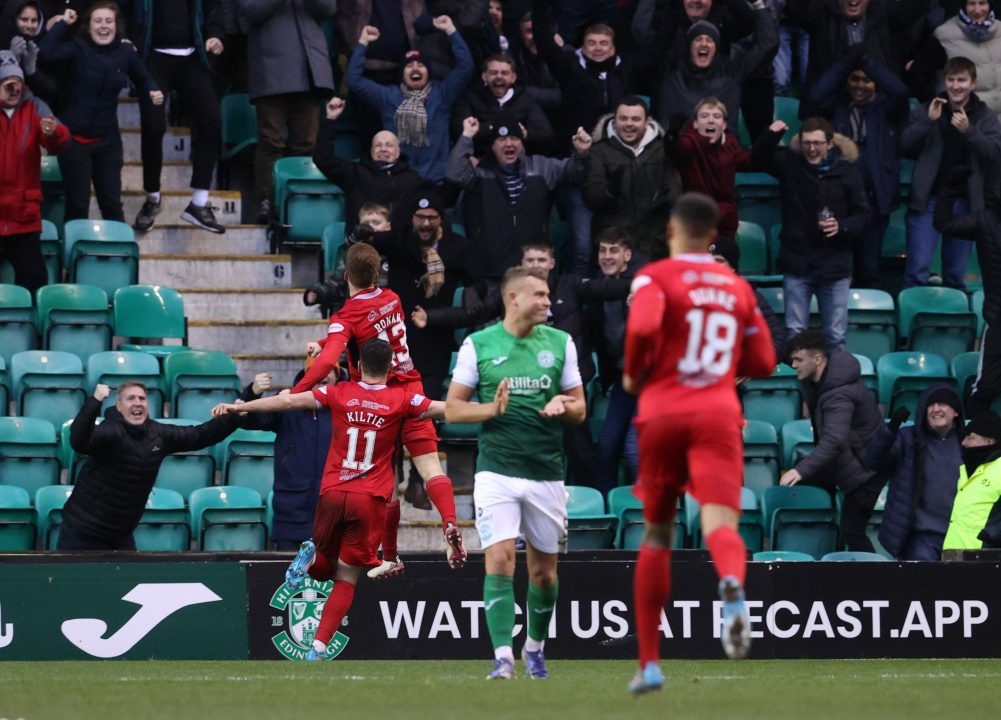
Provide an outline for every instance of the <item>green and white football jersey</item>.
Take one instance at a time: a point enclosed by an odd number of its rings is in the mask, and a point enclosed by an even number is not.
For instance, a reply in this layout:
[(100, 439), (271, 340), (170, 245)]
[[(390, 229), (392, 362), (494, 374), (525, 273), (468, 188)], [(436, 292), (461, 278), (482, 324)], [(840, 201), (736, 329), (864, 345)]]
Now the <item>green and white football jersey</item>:
[(509, 476), (547, 481), (564, 479), (563, 424), (559, 419), (543, 418), (538, 412), (555, 396), (582, 385), (575, 346), (568, 333), (543, 325), (536, 326), (527, 338), (518, 338), (507, 332), (501, 322), (467, 336), (460, 349), (452, 381), (475, 388), (482, 402), (491, 402), (502, 379), (507, 378), (509, 382), (510, 401), (505, 414), (484, 423), (479, 440), (477, 471), (490, 471)]

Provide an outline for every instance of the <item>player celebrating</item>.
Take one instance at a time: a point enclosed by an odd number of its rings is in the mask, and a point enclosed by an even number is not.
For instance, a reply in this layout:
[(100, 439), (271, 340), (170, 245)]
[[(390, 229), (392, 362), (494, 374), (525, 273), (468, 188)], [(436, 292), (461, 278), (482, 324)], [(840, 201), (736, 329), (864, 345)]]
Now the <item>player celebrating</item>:
[(776, 359), (768, 327), (758, 309), (753, 292), (748, 283), (714, 260), (707, 250), (716, 238), (717, 204), (704, 194), (688, 193), (677, 200), (667, 229), (671, 258), (646, 266), (633, 281), (634, 298), (628, 316), (623, 387), (639, 396), (636, 422), (639, 444), (639, 477), (635, 492), (643, 499), (646, 530), (635, 568), (634, 599), (640, 667), (628, 688), (635, 694), (659, 690), (665, 681), (659, 666), (659, 619), (670, 593), (670, 561), (676, 500), (687, 490), (701, 503), (701, 525), (720, 579), (719, 591), (723, 604), (722, 643), (728, 658), (745, 657), (750, 643), (749, 620), (744, 603), (746, 548), (737, 530), (742, 469), (742, 415), (734, 381), (737, 376), (767, 376), (774, 370)]
[[(351, 246), (346, 253), (345, 276), (349, 290), (349, 298), (341, 309), (330, 318), (327, 338), (310, 345), (311, 354), (319, 355), (305, 375), (292, 389), (293, 394), (305, 392), (327, 375), (347, 348), (352, 381), (359, 378), (356, 366), (359, 348), (377, 337), (389, 342), (393, 350), (393, 360), (388, 382), (401, 385), (412, 393), (423, 394), (422, 380), (408, 352), (404, 310), (399, 297), (392, 290), (375, 287), (379, 277), (380, 256), (371, 245), (360, 243)], [(424, 479), (427, 494), (441, 515), (445, 540), (449, 547), (448, 562), (453, 569), (464, 566), (466, 556), (456, 518), (455, 504), (451, 480), (445, 476), (438, 457), (437, 434), (429, 419), (410, 419), (404, 422), (402, 439), (420, 476)], [(399, 501), (394, 499), (387, 512), (387, 524), (383, 534), (383, 564), (369, 572), (370, 577), (389, 576), (403, 571), (403, 565), (396, 554), (396, 538), (400, 515)]]
[[(485, 553), (484, 610), (495, 655), (495, 666), (488, 679), (512, 679), (515, 673), (513, 652), (515, 543), (521, 529), (525, 534), (529, 583), (527, 598), (528, 634), (522, 652), (527, 677), (542, 679), (548, 675), (542, 650), (558, 594), (557, 554), (565, 537), (567, 513), (564, 485), (563, 430), (559, 421), (577, 424), (585, 422), (585, 398), (574, 345), (568, 333), (545, 326), (550, 305), (546, 270), (518, 267), (507, 269), (500, 284), (505, 313), (502, 322), (470, 335), (462, 344), (446, 400), (446, 419), (453, 423), (484, 423), (480, 436), (474, 490), (476, 525)], [(474, 392), (481, 398), (493, 398), (492, 402), (471, 403)]]
[(359, 575), (367, 568), (380, 566), (377, 554), (385, 523), (386, 507), (396, 482), (393, 460), (402, 426), (408, 418), (444, 417), (444, 402), (430, 400), (395, 383), (386, 385), (394, 355), (390, 343), (375, 338), (363, 346), (357, 368), (362, 381), (321, 386), (309, 392), (273, 396), (239, 404), (220, 404), (213, 409), (213, 416), (247, 412), (274, 412), (330, 408), (333, 422), (332, 441), (324, 471), (311, 541), (304, 542), (286, 574), (286, 583), (293, 592), (303, 584), (306, 573), (320, 582), (334, 578), (334, 584), (325, 604), (312, 648), (307, 654), (306, 660), (325, 660), (327, 646), (351, 605)]

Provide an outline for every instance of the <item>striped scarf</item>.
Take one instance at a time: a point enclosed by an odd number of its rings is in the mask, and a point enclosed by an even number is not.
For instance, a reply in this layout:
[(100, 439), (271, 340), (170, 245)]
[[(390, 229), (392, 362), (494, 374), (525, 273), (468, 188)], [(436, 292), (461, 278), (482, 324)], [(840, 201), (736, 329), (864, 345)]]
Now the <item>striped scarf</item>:
[(518, 164), (516, 163), (510, 166), (501, 168), (502, 174), (501, 178), (509, 201), (511, 205), (517, 205), (525, 189), (526, 185), (525, 180), (518, 171)]
[(410, 145), (418, 147), (425, 147), (429, 145), (427, 130), (428, 117), (425, 102), (430, 93), (431, 84), (430, 82), (420, 90), (411, 90), (401, 83), (401, 89), (404, 94), (404, 99), (396, 110), (395, 119), (398, 138), (401, 145)]

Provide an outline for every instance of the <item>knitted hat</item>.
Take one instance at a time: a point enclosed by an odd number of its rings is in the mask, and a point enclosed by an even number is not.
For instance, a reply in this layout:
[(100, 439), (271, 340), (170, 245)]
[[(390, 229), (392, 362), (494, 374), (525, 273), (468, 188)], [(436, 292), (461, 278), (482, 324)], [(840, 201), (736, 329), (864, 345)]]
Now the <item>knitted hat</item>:
[(975, 433), (984, 437), (1001, 441), (1001, 418), (996, 411), (991, 410), (980, 414), (973, 419), (966, 428), (967, 434), (971, 433)]
[(939, 387), (929, 395), (927, 403), (929, 407), (934, 404), (943, 404), (949, 406), (959, 414), (962, 414), (961, 401), (956, 392), (947, 387)]
[(489, 139), (491, 143), (500, 138), (513, 137), (523, 141), (524, 135), (520, 126), (517, 122), (513, 122), (504, 120), (500, 120), (497, 124), (493, 125), (490, 130)]
[(418, 62), (426, 66), (426, 64), (422, 58), (420, 51), (415, 50), (411, 50), (405, 53), (402, 65), (405, 66), (412, 62)]
[(699, 20), (692, 24), (689, 28), (686, 34), (686, 39), (689, 44), (697, 37), (701, 35), (706, 35), (710, 37), (718, 47), (720, 43), (720, 34), (718, 28), (712, 23), (705, 20)]
[(438, 192), (433, 189), (425, 189), (418, 193), (414, 204), (413, 213), (415, 214), (422, 210), (433, 210), (442, 216), (444, 209), (444, 205)]
[(23, 81), (24, 75), (16, 57), (13, 53), (7, 50), (0, 50), (0, 82), (12, 77), (16, 77)]

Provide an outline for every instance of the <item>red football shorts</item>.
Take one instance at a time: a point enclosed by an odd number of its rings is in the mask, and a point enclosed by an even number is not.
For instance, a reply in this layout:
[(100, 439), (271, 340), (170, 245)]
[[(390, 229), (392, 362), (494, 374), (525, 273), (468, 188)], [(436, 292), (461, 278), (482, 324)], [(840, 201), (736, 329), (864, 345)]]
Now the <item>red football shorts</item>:
[[(408, 418), (404, 422), (402, 428), (402, 442), (412, 457), (438, 452), (438, 438), (433, 422), (429, 419)], [(401, 383), (407, 391), (424, 395), (423, 383), (418, 380)]]
[(658, 417), (636, 422), (639, 448), (639, 478), (634, 492), (644, 501), (644, 517), (649, 523), (666, 524), (674, 517), (677, 499), (687, 490), (701, 504), (712, 503), (727, 506), (739, 511), (743, 469), (741, 420), (739, 416), (728, 417), (708, 412)]
[(312, 536), (317, 547), (317, 551), (333, 563), (338, 559), (351, 566), (374, 567), (380, 564), (377, 554), (385, 527), (386, 503), (385, 498), (338, 490), (329, 490), (320, 495), (315, 518)]

